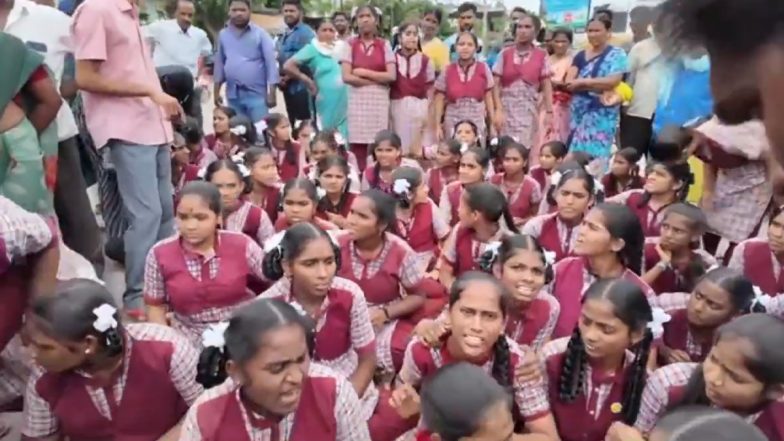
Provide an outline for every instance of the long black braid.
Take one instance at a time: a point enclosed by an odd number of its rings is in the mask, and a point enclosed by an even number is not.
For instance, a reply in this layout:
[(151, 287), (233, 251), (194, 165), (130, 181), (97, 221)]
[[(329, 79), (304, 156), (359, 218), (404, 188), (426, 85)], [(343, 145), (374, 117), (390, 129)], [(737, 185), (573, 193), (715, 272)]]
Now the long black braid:
[(632, 425), (636, 421), (639, 411), (641, 402), (642, 394), (646, 384), (647, 372), (647, 365), (651, 344), (653, 340), (653, 335), (651, 331), (646, 329), (643, 339), (634, 349), (634, 359), (632, 363), (624, 385), (622, 407), (624, 424)]
[(564, 357), (559, 379), (558, 390), (560, 400), (568, 403), (573, 402), (582, 391), (585, 380), (587, 360), (587, 356), (582, 338), (580, 332), (579, 327), (576, 327), (568, 343)]
[(507, 389), (511, 388), (511, 383), (510, 352), (508, 343), (505, 334), (501, 334), (493, 347), (493, 364), (491, 373), (493, 377), (498, 383), (500, 385)]

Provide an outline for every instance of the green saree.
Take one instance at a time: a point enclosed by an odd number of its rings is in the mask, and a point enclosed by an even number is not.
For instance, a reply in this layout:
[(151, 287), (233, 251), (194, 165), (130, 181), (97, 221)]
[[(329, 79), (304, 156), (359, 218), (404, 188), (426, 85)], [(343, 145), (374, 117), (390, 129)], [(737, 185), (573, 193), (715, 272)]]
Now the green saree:
[[(20, 123), (0, 134), (0, 193), (29, 211), (45, 215), (53, 214), (53, 193), (56, 179), (58, 142), (56, 123), (52, 123), (46, 130), (39, 134), (28, 119), (24, 118)], [(23, 89), (34, 72), (43, 65), (44, 60), (41, 55), (25, 46), (24, 42), (8, 34), (0, 32), (0, 111), (0, 115), (5, 109)], [(23, 95), (23, 110), (27, 111), (33, 107), (34, 103), (30, 98)]]

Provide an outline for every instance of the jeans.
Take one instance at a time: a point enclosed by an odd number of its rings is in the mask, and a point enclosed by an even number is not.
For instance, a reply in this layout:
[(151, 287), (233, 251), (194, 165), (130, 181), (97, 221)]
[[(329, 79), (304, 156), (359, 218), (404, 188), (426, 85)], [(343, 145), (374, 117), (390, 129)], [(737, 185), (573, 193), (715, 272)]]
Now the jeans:
[(239, 113), (247, 116), (255, 123), (265, 118), (268, 113), (268, 109), (266, 101), (266, 97), (255, 92), (241, 89), (237, 91), (237, 96), (233, 98), (229, 98), (228, 101), (229, 106)]
[(123, 297), (125, 307), (129, 309), (138, 309), (143, 307), (143, 290), (145, 260), (151, 248), (158, 241), (174, 234), (173, 197), (173, 189), (171, 181), (171, 165), (170, 150), (169, 146), (153, 145), (141, 145), (112, 140), (107, 146), (110, 150), (110, 158), (116, 171), (119, 191), (122, 198), (124, 213), (130, 224), (124, 236), (126, 279), (126, 291)]

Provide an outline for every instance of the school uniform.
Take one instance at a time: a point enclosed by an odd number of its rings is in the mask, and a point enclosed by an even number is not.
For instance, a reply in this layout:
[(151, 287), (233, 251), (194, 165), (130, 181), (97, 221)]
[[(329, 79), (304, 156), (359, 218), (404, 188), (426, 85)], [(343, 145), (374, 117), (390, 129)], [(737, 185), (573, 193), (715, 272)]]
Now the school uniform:
[(565, 402), (560, 399), (559, 382), (568, 344), (570, 337), (565, 337), (550, 342), (544, 346), (541, 356), (545, 361), (548, 397), (561, 441), (604, 441), (606, 433), (613, 422), (620, 421), (622, 417), (622, 403), (624, 399), (624, 388), (627, 380), (631, 374), (634, 355), (627, 350), (624, 364), (618, 371), (608, 374), (592, 367), (590, 358), (586, 363), (582, 389), (573, 402)]
[(425, 127), (429, 118), (429, 107), (428, 92), (435, 80), (435, 70), (433, 64), (429, 58), (421, 52), (416, 52), (410, 55), (406, 55), (399, 51), (395, 55), (397, 76), (390, 89), (390, 119), (391, 127), (401, 138), (404, 154), (409, 154), (409, 148), (417, 138), (422, 145), (432, 144), (435, 135)]
[(272, 236), (275, 232), (274, 228), (266, 212), (259, 207), (246, 201), (239, 201), (239, 207), (230, 213), (225, 217), (223, 226), (225, 230), (243, 233), (261, 246), (266, 239)]
[(451, 138), (456, 124), (462, 120), (471, 120), (477, 125), (479, 135), (484, 138), (487, 132), (485, 94), (493, 88), (495, 83), (491, 70), (485, 62), (475, 61), (463, 69), (457, 62), (449, 64), (436, 80), (434, 85), (436, 92), (443, 93), (446, 106), (444, 114), (444, 133), (447, 138)]
[(532, 178), (539, 184), (543, 194), (546, 194), (549, 188), (549, 182), (551, 171), (543, 169), (542, 167), (537, 165), (533, 167), (529, 170), (528, 175)]
[(555, 253), (555, 261), (558, 262), (564, 258), (572, 256), (576, 239), (579, 235), (580, 222), (573, 226), (567, 224), (561, 220), (557, 213), (536, 216), (529, 220), (521, 229), (521, 234), (529, 235), (537, 239), (537, 242), (546, 250)]
[(651, 307), (658, 307), (662, 309), (671, 316), (670, 320), (663, 324), (664, 332), (662, 338), (662, 343), (670, 349), (683, 351), (687, 353), (693, 362), (701, 362), (705, 359), (713, 344), (713, 338), (708, 338), (703, 342), (698, 342), (692, 334), (688, 319), (688, 303), (692, 293), (686, 292), (673, 292), (661, 294), (651, 301)]
[(560, 313), (560, 304), (553, 296), (542, 290), (537, 295), (524, 309), (518, 313), (511, 311), (507, 314), (506, 329), (505, 333), (510, 338), (522, 346), (528, 346), (538, 351), (550, 340)]
[(464, 186), (458, 180), (443, 187), (439, 201), (439, 208), (444, 218), (448, 220), (450, 226), (454, 226), (459, 222), (458, 211), (459, 206), (464, 190)]
[(641, 189), (627, 191), (616, 196), (606, 200), (606, 202), (620, 203), (627, 206), (636, 216), (640, 222), (645, 237), (658, 237), (660, 234), (660, 227), (666, 210), (671, 204), (665, 205), (655, 210), (651, 207), (649, 203), (644, 201), (645, 192)]
[(255, 413), (240, 395), (241, 387), (231, 379), (207, 391), (199, 397), (188, 412), (183, 424), (180, 441), (366, 441), (370, 439), (366, 422), (361, 417), (358, 399), (351, 384), (341, 375), (324, 366), (311, 361), (307, 375), (303, 380), (301, 394), (297, 408), (294, 412), (276, 419), (266, 418)]
[(108, 382), (103, 383), (80, 370), (59, 373), (47, 372), (37, 366), (29, 380), (26, 392), (22, 434), (31, 438), (44, 438), (54, 434), (72, 440), (156, 441), (178, 423), (203, 390), (195, 380), (199, 354), (185, 339), (169, 327), (146, 323), (125, 325), (123, 362)]
[[(392, 194), (394, 181), (386, 181), (378, 174), (377, 169), (379, 167), (377, 163), (367, 165), (369, 166), (365, 169), (362, 176), (361, 190), (365, 191), (373, 188), (378, 189), (386, 193)], [(398, 167), (411, 167), (422, 171), (421, 167), (416, 160), (408, 158), (401, 158)], [(392, 174), (390, 171), (390, 179)]]
[(248, 194), (243, 195), (243, 199), (260, 207), (266, 212), (271, 222), (275, 222), (278, 218), (281, 195), (280, 189), (276, 186), (262, 186), (262, 192), (263, 199), (260, 201), (253, 201)]
[(760, 238), (752, 238), (741, 242), (735, 249), (729, 262), (728, 267), (741, 271), (753, 284), (757, 286), (767, 295), (776, 296), (784, 291), (784, 273), (782, 269), (784, 258), (778, 256), (773, 253), (767, 240)]
[(194, 345), (200, 346), (202, 332), (211, 324), (228, 320), (235, 309), (244, 302), (254, 297), (254, 293), (248, 289), (248, 280), (252, 276), (259, 280), (266, 280), (262, 272), (263, 251), (256, 243), (244, 234), (220, 230), (217, 235), (212, 255), (204, 256), (186, 250), (179, 235), (159, 241), (150, 251), (145, 264), (144, 293), (146, 305), (167, 306), (173, 314), (171, 323), (174, 328), (184, 333)]
[[(319, 217), (314, 217), (310, 222), (318, 227), (326, 231), (336, 230), (340, 229), (336, 225), (330, 222)], [(281, 213), (274, 225), (274, 229), (276, 233), (284, 231), (294, 225), (286, 218), (285, 214)]]
[[(356, 159), (354, 159), (354, 163), (349, 162), (349, 174), (347, 177), (348, 181), (349, 179), (347, 192), (357, 194), (361, 192), (360, 186), (361, 182), (356, 164)], [(314, 183), (318, 182), (317, 169), (317, 164), (309, 163), (302, 169), (302, 175)], [(353, 158), (355, 156), (349, 152), (349, 153)]]
[(179, 177), (173, 191), (174, 196), (175, 206), (176, 207), (179, 201), (180, 193), (185, 185), (189, 182), (199, 180), (199, 173), (201, 169), (198, 166), (190, 164), (186, 164), (188, 165), (182, 166)]
[(453, 269), (453, 274), (456, 278), (466, 272), (479, 270), (478, 261), (482, 255), (493, 242), (501, 241), (508, 233), (506, 229), (502, 227), (487, 241), (479, 241), (475, 239), (475, 234), (473, 230), (459, 224), (453, 228), (444, 245), (442, 257)]
[(515, 218), (522, 219), (527, 219), (535, 215), (538, 210), (538, 206), (542, 198), (542, 193), (539, 184), (532, 178), (526, 175), (521, 182), (510, 187), (505, 181), (505, 173), (497, 173), (488, 181), (492, 184), (495, 185), (503, 192), (506, 197), (509, 207), (510, 214)]
[(195, 152), (190, 152), (189, 157), (189, 164), (197, 167), (200, 169), (206, 168), (208, 166), (213, 162), (218, 160), (216, 153), (208, 148), (206, 142), (202, 141), (201, 145), (199, 150)]
[(11, 339), (11, 340), (2, 350), (0, 354), (0, 408), (7, 410), (16, 407), (14, 404), (22, 402), (25, 394), (27, 382), (32, 370), (32, 361), (30, 351), (23, 347), (22, 341), (18, 334)]
[(450, 227), (433, 201), (429, 199), (425, 202), (414, 205), (408, 218), (404, 220), (398, 213), (397, 222), (397, 231), (399, 236), (410, 245), (417, 255), (420, 263), (426, 271), (432, 267), (440, 253), (440, 243), (449, 235)]
[[(634, 427), (644, 433), (650, 433), (656, 423), (670, 408), (674, 404), (680, 401), (686, 391), (686, 386), (692, 376), (700, 365), (696, 363), (675, 363), (655, 370), (649, 377), (642, 396), (641, 407)], [(762, 409), (750, 415), (741, 415), (749, 423), (754, 425), (763, 432), (769, 441), (784, 441), (784, 401), (768, 402)]]
[(285, 183), (300, 176), (300, 172), (302, 167), (301, 162), (301, 148), (299, 143), (294, 141), (289, 141), (291, 145), (291, 153), (286, 149), (281, 149), (273, 148), (272, 150), (275, 155), (278, 174), (282, 183)]
[[(586, 257), (568, 257), (557, 263), (554, 268), (554, 278), (550, 286), (550, 292), (558, 301), (561, 307), (561, 312), (553, 334), (554, 339), (571, 335), (578, 321), (581, 309), (582, 299), (587, 290), (597, 279), (589, 270), (589, 264)], [(626, 268), (621, 277), (639, 286), (650, 301), (656, 294), (637, 274)]]
[(326, 197), (320, 199), (317, 207), (316, 218), (326, 221), (330, 220), (329, 219), (328, 213), (336, 214), (346, 218), (349, 214), (354, 201), (358, 196), (356, 193), (344, 192), (338, 204), (334, 204)]
[(458, 177), (457, 170), (455, 169), (448, 172), (443, 169), (445, 168), (438, 167), (434, 167), (427, 170), (425, 180), (427, 183), (429, 190), (429, 197), (435, 201), (440, 201), (440, 200), (444, 187), (456, 181)]
[(630, 190), (642, 189), (644, 185), (644, 181), (642, 177), (635, 175), (631, 176), (629, 180), (624, 184), (623, 188), (619, 190), (617, 185), (613, 182), (612, 173), (607, 173), (602, 177), (601, 182), (604, 192), (605, 198), (611, 198)]
[[(709, 268), (717, 264), (717, 260), (702, 249), (692, 249), (690, 253), (689, 259), (686, 265), (678, 266), (673, 264), (667, 269), (661, 272), (659, 276), (650, 285), (656, 294), (690, 291), (692, 289), (685, 275), (687, 271), (699, 261), (701, 261), (701, 266), (704, 272)], [(642, 272), (644, 274), (648, 271), (656, 266), (661, 260), (656, 248), (659, 241), (658, 238), (646, 238), (644, 249), (643, 267)], [(696, 283), (694, 279), (691, 284)]]

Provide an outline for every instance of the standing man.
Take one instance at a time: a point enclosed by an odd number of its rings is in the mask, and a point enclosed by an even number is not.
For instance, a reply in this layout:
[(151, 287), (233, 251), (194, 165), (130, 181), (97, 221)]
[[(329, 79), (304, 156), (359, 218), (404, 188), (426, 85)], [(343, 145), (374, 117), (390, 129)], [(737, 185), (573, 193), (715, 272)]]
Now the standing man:
[(151, 247), (159, 240), (173, 234), (173, 200), (172, 196), (170, 144), (173, 139), (171, 119), (182, 118), (182, 109), (176, 99), (162, 91), (150, 54), (146, 47), (139, 24), (139, 10), (135, 0), (86, 0), (77, 9), (73, 17), (72, 33), (76, 63), (76, 84), (82, 91), (86, 124), (98, 149), (103, 153), (105, 162), (112, 165), (116, 171), (118, 186), (129, 225), (124, 235), (126, 278), (125, 307), (131, 315), (142, 316), (143, 299), (142, 294), (145, 259)]
[[(195, 8), (192, 0), (177, 0), (174, 19), (159, 21), (146, 26), (144, 30), (153, 52), (153, 59), (156, 67), (173, 66), (179, 66), (186, 67), (192, 75), (196, 84), (203, 65), (203, 59), (212, 53), (212, 45), (205, 31), (192, 25)], [(201, 88), (197, 86), (184, 106), (187, 113), (195, 118), (202, 124), (201, 98)]]
[[(282, 0), (282, 12), (285, 22), (288, 27), (287, 31), (278, 41), (278, 61), (281, 72), (285, 62), (313, 40), (315, 34), (311, 28), (302, 21), (303, 11), (301, 3), (297, 0)], [(293, 125), (295, 121), (310, 119), (310, 96), (306, 87), (301, 81), (291, 78), (287, 75), (281, 74), (281, 80), (279, 85), (283, 93), (289, 119)], [(310, 72), (304, 72), (307, 76)]]
[[(86, 192), (86, 183), (82, 172), (77, 137), (79, 133), (73, 114), (68, 104), (63, 101), (56, 118), (58, 143), (57, 177), (54, 194), (54, 204), (64, 243), (100, 269), (103, 259), (99, 229)], [(53, 7), (37, 4), (29, 0), (0, 0), (0, 29), (24, 41), (27, 46), (43, 55), (45, 63), (52, 73), (57, 87), (66, 98), (73, 98), (66, 90), (74, 91), (72, 81), (63, 80), (66, 58), (71, 57), (72, 47), (70, 32), (71, 18)]]
[(216, 106), (221, 105), (220, 87), (225, 83), (228, 103), (234, 110), (251, 118), (254, 123), (263, 119), (268, 113), (268, 109), (276, 106), (276, 89), (279, 78), (275, 55), (274, 42), (267, 32), (250, 21), (251, 12), (250, 0), (231, 0), (229, 7), (229, 24), (219, 33), (214, 67), (215, 101)]
[(350, 20), (348, 14), (342, 11), (337, 11), (332, 14), (331, 20), (337, 32), (337, 38), (340, 40), (347, 41), (351, 37)]
[[(452, 62), (457, 60), (456, 44), (457, 36), (462, 32), (470, 32), (474, 33), (474, 25), (477, 15), (478, 9), (476, 5), (470, 2), (465, 2), (460, 4), (457, 10), (458, 16), (458, 32), (447, 38), (444, 42), (448, 47), (450, 51), (450, 58)], [(477, 61), (482, 61), (484, 57), (483, 54), (483, 42), (477, 35), (478, 45), (476, 55)]]

